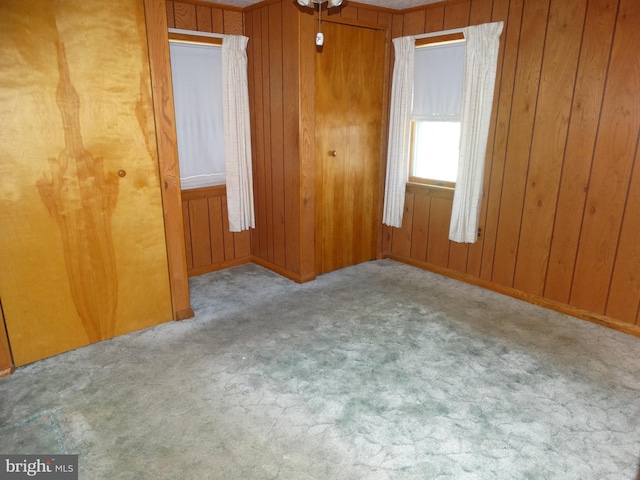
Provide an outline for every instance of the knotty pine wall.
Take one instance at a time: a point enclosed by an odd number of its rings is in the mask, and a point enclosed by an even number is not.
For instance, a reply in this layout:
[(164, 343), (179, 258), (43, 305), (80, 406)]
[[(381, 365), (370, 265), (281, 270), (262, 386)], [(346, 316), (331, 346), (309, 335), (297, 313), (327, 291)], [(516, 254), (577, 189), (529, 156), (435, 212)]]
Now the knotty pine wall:
[[(182, 205), (184, 228), (187, 271), (189, 276), (198, 275), (251, 261), (250, 240), (250, 232), (233, 233), (229, 231), (227, 215), (226, 190), (224, 186), (219, 186), (182, 191)], [(229, 34), (244, 34), (242, 9), (209, 4), (199, 1), (185, 0), (181, 2), (166, 0), (168, 27), (196, 31)]]
[(484, 194), (480, 225), (482, 234), (475, 245), (461, 245), (446, 240), (452, 200), (414, 186), (407, 189), (404, 224), (401, 229), (384, 228), (384, 251), (398, 258), (553, 307), (569, 306), (577, 315), (638, 333), (640, 294), (640, 173), (639, 154), (640, 104), (640, 63), (628, 55), (640, 50), (640, 3), (636, 0), (466, 0), (415, 9), (394, 17), (394, 34), (411, 35), (493, 21), (504, 21), (493, 114), (484, 183)]

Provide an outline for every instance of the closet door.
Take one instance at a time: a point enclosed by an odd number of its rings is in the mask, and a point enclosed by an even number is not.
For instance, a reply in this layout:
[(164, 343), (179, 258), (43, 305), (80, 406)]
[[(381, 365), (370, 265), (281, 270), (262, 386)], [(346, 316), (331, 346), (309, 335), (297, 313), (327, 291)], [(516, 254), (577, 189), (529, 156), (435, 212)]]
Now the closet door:
[(172, 314), (147, 49), (142, 0), (111, 0), (102, 3), (83, 0), (11, 0), (0, 2), (0, 203), (0, 294), (14, 360), (17, 366), (97, 341), (170, 320)]
[(316, 272), (323, 273), (376, 258), (379, 179), (381, 151), (382, 112), (386, 31), (335, 23), (322, 23), (325, 42), (321, 52), (316, 53), (316, 133), (317, 197), (316, 232), (317, 237)]

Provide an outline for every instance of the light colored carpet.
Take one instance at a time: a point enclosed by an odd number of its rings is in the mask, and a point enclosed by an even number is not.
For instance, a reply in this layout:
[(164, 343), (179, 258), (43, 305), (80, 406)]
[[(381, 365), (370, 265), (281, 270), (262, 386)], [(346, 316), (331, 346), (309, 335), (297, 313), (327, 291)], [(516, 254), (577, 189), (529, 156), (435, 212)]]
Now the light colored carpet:
[(635, 479), (640, 455), (640, 339), (389, 260), (366, 263), (321, 276), (315, 281), (300, 286), (252, 264), (190, 279), (195, 319), (167, 324), (73, 351), (18, 369), (14, 375), (0, 381), (0, 453), (79, 453), (81, 479), (351, 479)]

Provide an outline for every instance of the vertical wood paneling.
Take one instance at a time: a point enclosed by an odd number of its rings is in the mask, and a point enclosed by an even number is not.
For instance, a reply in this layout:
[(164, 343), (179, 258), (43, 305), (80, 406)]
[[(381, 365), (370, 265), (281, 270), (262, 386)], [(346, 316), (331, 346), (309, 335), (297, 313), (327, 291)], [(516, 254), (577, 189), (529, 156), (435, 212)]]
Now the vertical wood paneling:
[(201, 267), (212, 263), (208, 200), (205, 198), (200, 198), (189, 202), (189, 213), (191, 237), (191, 244), (193, 263), (194, 268)]
[(225, 247), (224, 228), (220, 228), (221, 226), (225, 227), (223, 211), (222, 197), (217, 196), (207, 198), (208, 207), (211, 260), (212, 264), (220, 263), (229, 258), (225, 254)]
[(522, 217), (522, 208), (524, 199), (525, 183), (528, 167), (534, 118), (536, 112), (542, 54), (546, 31), (549, 1), (542, 0), (535, 2), (525, 2), (516, 73), (509, 134), (507, 142), (507, 155), (509, 159), (505, 166), (502, 199), (498, 227), (493, 273), (493, 280), (502, 285), (512, 286), (518, 249), (519, 233)]
[(212, 23), (212, 9), (209, 7), (198, 5), (196, 7), (196, 14), (197, 30), (205, 32), (213, 32)]
[(370, 23), (378, 23), (378, 13), (374, 10), (367, 9), (363, 8), (359, 8), (358, 13), (357, 20)]
[(449, 251), (449, 245), (448, 234), (451, 215), (451, 200), (435, 197), (431, 201), (431, 209), (429, 219), (429, 227), (427, 251), (427, 262), (431, 264), (443, 267), (448, 267)]
[(446, 5), (444, 15), (444, 30), (464, 27), (469, 25), (470, 4), (470, 0), (467, 1)]
[(186, 236), (187, 264), (189, 275), (198, 275), (223, 268), (248, 262), (251, 257), (251, 235), (249, 231), (233, 233), (229, 230), (226, 196), (226, 190), (224, 186), (216, 186), (183, 191), (183, 206)]
[(224, 31), (224, 25), (223, 10), (216, 8), (212, 10), (212, 28), (213, 32), (218, 33), (231, 33)]
[(614, 260), (620, 236), (621, 221), (627, 199), (631, 172), (637, 145), (640, 120), (640, 91), (638, 83), (640, 65), (636, 62), (629, 62), (629, 52), (637, 52), (640, 48), (640, 6), (636, 0), (620, 0), (618, 15), (600, 123), (598, 131), (590, 182), (571, 295), (571, 303), (581, 308), (603, 314), (610, 285)]
[(191, 244), (192, 240), (191, 233), (189, 207), (188, 203), (183, 201), (182, 204), (183, 216), (183, 220), (185, 236), (185, 252), (187, 268), (190, 271), (193, 267), (193, 258)]
[[(547, 0), (532, 2), (521, 0), (470, 0), (411, 10), (402, 16), (403, 35), (463, 26), (465, 20), (470, 24), (504, 20), (493, 113), (485, 170), (483, 206), (480, 219), (482, 237), (465, 252), (464, 247), (445, 241), (448, 225), (445, 202), (414, 188), (406, 198), (407, 223), (400, 229), (383, 227), (383, 248), (388, 252), (459, 272), (531, 295), (632, 324), (638, 324), (640, 301), (640, 194), (640, 169), (638, 165), (640, 129), (640, 63), (630, 61), (629, 53), (640, 49), (640, 3), (632, 0)], [(427, 219), (423, 209), (428, 202), (431, 208)], [(443, 258), (448, 251), (448, 264)]]
[(284, 166), (283, 157), (284, 153), (283, 86), (283, 75), (282, 6), (281, 2), (269, 5), (269, 52), (270, 98), (271, 152), (273, 215), (272, 219), (274, 251), (273, 262), (277, 265), (284, 267), (286, 263), (285, 242), (284, 186)]
[(273, 159), (271, 146), (272, 138), (272, 131), (270, 115), (271, 113), (271, 88), (270, 81), (271, 77), (270, 58), (270, 52), (273, 47), (270, 43), (269, 33), (270, 11), (267, 6), (262, 11), (261, 33), (262, 55), (261, 53), (262, 65), (262, 91), (258, 93), (263, 96), (264, 160), (264, 170), (262, 180), (264, 184), (266, 209), (265, 222), (262, 228), (266, 229), (266, 239), (265, 246), (267, 251), (265, 260), (274, 263), (274, 250), (275, 246), (274, 233), (273, 177), (272, 172)]
[(197, 31), (197, 24), (196, 5), (174, 1), (174, 20), (175, 28), (189, 30)]
[(425, 21), (425, 10), (419, 10), (407, 14), (404, 16), (403, 27), (403, 35), (413, 35), (423, 33), (424, 29)]
[(284, 265), (287, 270), (294, 272), (300, 272), (300, 200), (300, 160), (298, 140), (298, 136), (286, 132), (296, 132), (299, 128), (299, 102), (300, 96), (299, 65), (300, 57), (298, 37), (299, 33), (296, 29), (285, 27), (289, 25), (296, 25), (299, 10), (291, 3), (282, 3), (283, 28), (282, 35), (283, 57), (282, 69), (283, 81), (283, 88), (286, 92), (283, 96), (283, 139), (284, 201), (285, 243), (285, 260)]
[(523, 253), (518, 256), (514, 284), (515, 288), (538, 295), (543, 295), (561, 172), (567, 138), (568, 124), (576, 78), (576, 73), (587, 0), (575, 0), (570, 4), (554, 1), (549, 12), (548, 32), (545, 46), (532, 144), (522, 217), (522, 225), (518, 250)]
[(502, 35), (503, 39), (501, 43), (503, 54), (501, 65), (498, 73), (500, 80), (499, 88), (494, 92), (494, 100), (497, 104), (497, 113), (495, 129), (495, 135), (493, 139), (493, 156), (488, 161), (490, 168), (490, 182), (488, 192), (486, 218), (482, 235), (483, 239), (483, 250), (480, 277), (487, 280), (492, 279), (493, 273), (500, 213), (503, 196), (503, 186), (505, 170), (507, 159), (507, 142), (510, 128), (512, 99), (514, 94), (516, 64), (517, 60), (523, 9), (523, 0), (510, 0), (509, 4), (507, 21)]
[(167, 0), (166, 3), (166, 12), (168, 28), (175, 28), (174, 2), (171, 0)]
[(224, 9), (223, 12), (223, 17), (224, 33), (228, 34), (239, 35), (243, 35), (243, 17), (242, 12), (233, 10), (228, 10)]
[(622, 229), (610, 288), (610, 292), (605, 312), (609, 316), (630, 323), (638, 323), (638, 311), (640, 300), (640, 223), (636, 214), (640, 211), (640, 147), (637, 143), (634, 168), (629, 195), (626, 203)]
[(414, 210), (413, 214), (415, 219), (413, 226), (411, 238), (411, 244), (410, 257), (422, 261), (426, 261), (427, 257), (427, 251), (429, 228), (429, 219), (431, 204), (431, 197), (423, 194), (416, 194), (414, 201)]
[(435, 32), (439, 31), (444, 30), (444, 26), (445, 6), (439, 6), (438, 7), (429, 9), (425, 13), (425, 21), (424, 32)]
[(617, 10), (617, 3), (609, 0), (591, 0), (588, 7), (583, 36), (565, 155), (556, 211), (554, 221), (554, 228), (545, 287), (544, 296), (568, 304), (569, 299), (587, 190), (597, 129), (599, 122), (605, 80)]
[(415, 196), (413, 193), (407, 192), (405, 196), (405, 202), (402, 225), (400, 229), (395, 229), (393, 235), (391, 251), (395, 254), (405, 257), (409, 257), (411, 254), (411, 246), (413, 225), (413, 221), (415, 201)]

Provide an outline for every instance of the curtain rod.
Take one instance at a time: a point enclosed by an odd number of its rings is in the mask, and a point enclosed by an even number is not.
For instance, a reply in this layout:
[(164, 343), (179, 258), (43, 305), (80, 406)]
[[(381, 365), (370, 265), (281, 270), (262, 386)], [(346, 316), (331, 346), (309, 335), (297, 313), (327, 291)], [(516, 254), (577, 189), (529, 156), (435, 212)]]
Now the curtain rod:
[(219, 38), (222, 39), (225, 35), (214, 33), (188, 30), (172, 28), (170, 28), (167, 30), (171, 33), (187, 35), (196, 36), (215, 38)]

